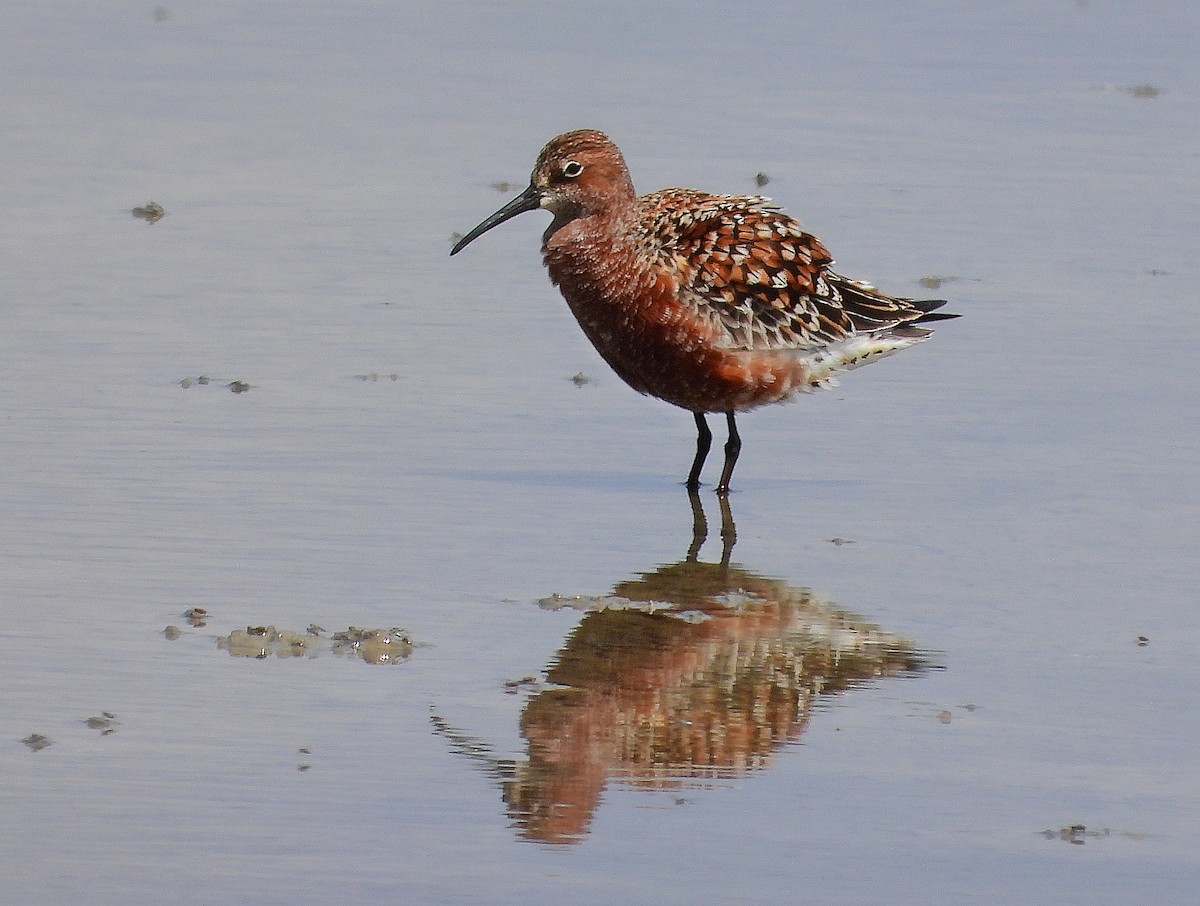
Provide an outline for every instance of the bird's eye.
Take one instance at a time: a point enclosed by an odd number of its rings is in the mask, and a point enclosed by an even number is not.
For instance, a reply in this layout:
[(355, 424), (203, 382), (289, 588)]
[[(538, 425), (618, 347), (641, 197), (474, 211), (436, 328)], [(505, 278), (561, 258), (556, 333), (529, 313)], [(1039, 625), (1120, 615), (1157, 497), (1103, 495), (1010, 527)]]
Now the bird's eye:
[(577, 177), (582, 173), (584, 168), (582, 164), (573, 160), (569, 160), (562, 165), (562, 174), (568, 178), (573, 178)]

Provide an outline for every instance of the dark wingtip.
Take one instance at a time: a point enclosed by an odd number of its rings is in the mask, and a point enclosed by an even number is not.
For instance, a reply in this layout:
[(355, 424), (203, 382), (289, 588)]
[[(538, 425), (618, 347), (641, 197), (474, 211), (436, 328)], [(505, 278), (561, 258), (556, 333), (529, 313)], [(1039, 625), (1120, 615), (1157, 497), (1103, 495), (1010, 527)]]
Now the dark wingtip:
[(933, 300), (918, 300), (913, 303), (914, 307), (925, 313), (909, 323), (919, 324), (937, 321), (954, 319), (960, 317), (960, 314), (939, 312), (935, 311), (947, 304), (947, 300), (941, 299)]
[(923, 324), (937, 321), (941, 321), (955, 319), (961, 317), (958, 313), (949, 313), (935, 312), (933, 313), (927, 313), (917, 318), (909, 323), (918, 324)]

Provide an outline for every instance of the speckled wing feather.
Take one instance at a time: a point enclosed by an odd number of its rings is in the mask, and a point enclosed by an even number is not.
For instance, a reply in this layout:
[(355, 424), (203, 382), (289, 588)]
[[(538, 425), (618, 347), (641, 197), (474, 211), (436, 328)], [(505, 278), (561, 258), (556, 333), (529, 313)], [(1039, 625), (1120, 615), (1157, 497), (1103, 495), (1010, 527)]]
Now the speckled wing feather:
[(916, 303), (908, 299), (888, 297), (865, 283), (850, 280), (828, 270), (833, 261), (823, 243), (767, 199), (759, 196), (721, 196), (685, 189), (665, 189), (642, 198), (643, 224), (661, 262), (679, 276), (682, 297), (690, 301), (699, 313), (716, 321), (728, 336), (728, 347), (752, 350), (822, 348), (857, 334), (885, 330), (923, 317), (939, 303)]

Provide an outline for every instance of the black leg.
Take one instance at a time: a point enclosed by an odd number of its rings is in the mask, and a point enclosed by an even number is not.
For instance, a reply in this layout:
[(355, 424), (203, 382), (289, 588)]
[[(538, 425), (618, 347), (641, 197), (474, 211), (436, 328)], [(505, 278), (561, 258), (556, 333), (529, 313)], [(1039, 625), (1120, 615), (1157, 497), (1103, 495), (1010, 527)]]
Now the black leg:
[(707, 423), (704, 413), (695, 411), (694, 416), (698, 433), (696, 455), (685, 485), (691, 491), (697, 490), (700, 485), (699, 477), (704, 463), (711, 446), (712, 436), (711, 431)]
[(731, 477), (741, 449), (741, 440), (736, 427), (734, 411), (726, 412), (728, 427), (728, 439), (724, 449), (725, 453), (725, 460), (720, 481), (716, 489), (717, 493), (723, 495), (728, 494)]

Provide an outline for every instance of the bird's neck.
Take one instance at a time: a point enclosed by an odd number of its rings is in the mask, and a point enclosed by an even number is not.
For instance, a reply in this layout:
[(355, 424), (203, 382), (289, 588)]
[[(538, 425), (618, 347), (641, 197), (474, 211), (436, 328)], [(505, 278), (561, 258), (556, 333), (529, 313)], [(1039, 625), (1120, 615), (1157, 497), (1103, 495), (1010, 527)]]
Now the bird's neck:
[(639, 227), (638, 210), (635, 205), (621, 205), (594, 212), (566, 212), (558, 213), (543, 237), (543, 254), (545, 263), (555, 284), (566, 283), (605, 285), (609, 291), (619, 288), (611, 285), (617, 274), (624, 274), (625, 280), (644, 270), (648, 260), (644, 253), (644, 238)]

